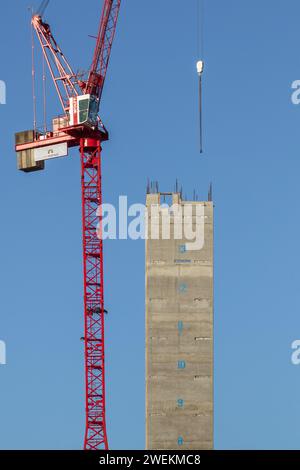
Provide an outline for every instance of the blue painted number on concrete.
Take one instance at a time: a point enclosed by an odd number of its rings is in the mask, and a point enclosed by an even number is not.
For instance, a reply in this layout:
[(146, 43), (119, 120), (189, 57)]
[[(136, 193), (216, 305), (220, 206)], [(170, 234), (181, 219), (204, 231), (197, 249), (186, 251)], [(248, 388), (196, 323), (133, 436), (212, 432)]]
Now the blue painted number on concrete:
[(187, 285), (185, 283), (181, 283), (179, 286), (179, 291), (180, 293), (184, 293), (187, 292)]
[(178, 369), (185, 369), (186, 367), (186, 362), (184, 361), (178, 361)]

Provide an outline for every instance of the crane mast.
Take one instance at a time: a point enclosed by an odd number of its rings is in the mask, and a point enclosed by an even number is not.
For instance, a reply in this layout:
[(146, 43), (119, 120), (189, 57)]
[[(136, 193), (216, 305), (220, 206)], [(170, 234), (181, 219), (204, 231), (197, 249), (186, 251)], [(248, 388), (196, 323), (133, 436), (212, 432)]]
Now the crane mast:
[(108, 450), (108, 442), (106, 426), (105, 371), (105, 352), (104, 319), (105, 315), (103, 269), (102, 215), (101, 211), (102, 195), (101, 143), (108, 140), (108, 134), (98, 114), (120, 8), (121, 0), (104, 0), (102, 12), (92, 64), (85, 80), (76, 75), (52, 34), (49, 24), (43, 21), (41, 14), (32, 15), (32, 24), (39, 41), (65, 116), (53, 118), (53, 130), (42, 133), (37, 130), (16, 133), (16, 149), (19, 169), (25, 172), (43, 170), (47, 160), (68, 155), (68, 148), (79, 147), (81, 163), (82, 225), (83, 249), (84, 298), (85, 393), (86, 424), (84, 442), (84, 450)]
[(101, 207), (102, 199), (101, 164), (101, 140), (92, 141), (81, 139), (80, 144), (82, 193), (83, 258), (84, 262), (84, 309), (85, 331), (84, 339), (85, 345), (85, 372), (86, 394), (86, 427), (84, 445), (85, 450), (108, 449), (105, 408), (106, 403), (105, 396), (105, 359), (104, 336), (104, 315), (105, 317), (103, 278), (103, 241), (97, 234), (99, 227), (99, 215), (98, 208)]

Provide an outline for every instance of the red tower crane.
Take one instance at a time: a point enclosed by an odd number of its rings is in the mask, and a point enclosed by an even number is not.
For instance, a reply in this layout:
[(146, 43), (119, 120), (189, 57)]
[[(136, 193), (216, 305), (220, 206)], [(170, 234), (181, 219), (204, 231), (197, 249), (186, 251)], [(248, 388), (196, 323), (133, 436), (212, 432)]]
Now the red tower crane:
[(33, 130), (16, 133), (16, 149), (18, 161), (18, 169), (27, 172), (35, 171), (44, 169), (45, 161), (53, 158), (67, 156), (70, 147), (79, 147), (81, 162), (83, 244), (84, 284), (84, 321), (86, 408), (86, 426), (84, 444), (84, 450), (108, 449), (105, 409), (105, 364), (104, 319), (105, 313), (103, 279), (103, 249), (101, 219), (102, 190), (101, 179), (101, 144), (108, 139), (108, 134), (99, 116), (99, 108), (117, 23), (121, 0), (104, 0), (103, 8), (91, 68), (84, 78), (75, 73), (53, 36), (50, 25), (43, 21), (42, 12), (49, 2), (44, 0), (40, 12), (32, 16), (32, 24), (39, 41), (63, 110), (63, 115), (53, 118), (52, 131), (39, 131), (34, 124)]

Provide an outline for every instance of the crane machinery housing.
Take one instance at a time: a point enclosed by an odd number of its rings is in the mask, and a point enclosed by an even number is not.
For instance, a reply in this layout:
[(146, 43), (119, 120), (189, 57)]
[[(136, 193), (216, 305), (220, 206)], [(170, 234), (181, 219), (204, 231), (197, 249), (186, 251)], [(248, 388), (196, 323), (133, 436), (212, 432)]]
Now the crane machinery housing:
[(109, 139), (108, 133), (99, 116), (99, 109), (119, 13), (121, 0), (104, 0), (101, 18), (91, 67), (85, 77), (76, 74), (53, 36), (50, 25), (43, 20), (43, 14), (50, 0), (45, 0), (38, 12), (32, 16), (32, 27), (38, 39), (64, 114), (54, 117), (51, 130), (38, 130), (35, 117), (33, 129), (17, 133), (15, 137), (18, 165), (18, 169), (27, 173), (45, 169), (45, 160), (67, 156), (70, 148), (79, 146), (81, 163), (82, 209), (84, 287), (84, 324), (85, 362), (86, 426), (84, 444), (84, 450), (108, 450), (105, 409), (105, 384), (104, 303), (103, 270), (103, 244), (101, 236), (101, 208), (102, 200), (101, 143)]

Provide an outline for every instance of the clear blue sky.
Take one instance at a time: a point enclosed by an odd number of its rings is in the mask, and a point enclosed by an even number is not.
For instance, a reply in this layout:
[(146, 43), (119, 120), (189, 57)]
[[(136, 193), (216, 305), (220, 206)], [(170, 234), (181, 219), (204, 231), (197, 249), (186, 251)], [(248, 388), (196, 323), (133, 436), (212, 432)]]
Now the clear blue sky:
[[(292, 106), (290, 98), (292, 80), (300, 79), (299, 30), (300, 5), (297, 0), (205, 1), (205, 62), (204, 91), (205, 155), (199, 157), (197, 126), (197, 43), (196, 0), (130, 0), (123, 3), (111, 64), (103, 98), (102, 116), (111, 132), (111, 141), (104, 146), (104, 200), (115, 204), (120, 194), (128, 196), (130, 202), (144, 202), (147, 177), (158, 179), (163, 190), (172, 190), (177, 176), (190, 196), (195, 187), (202, 198), (206, 198), (209, 181), (214, 182), (215, 226), (215, 444), (218, 449), (300, 448), (300, 367), (291, 366), (291, 341), (300, 338), (299, 260), (300, 148), (300, 107)], [(82, 317), (82, 293), (80, 175), (77, 150), (69, 160), (50, 162), (45, 172), (27, 175), (16, 171), (14, 132), (32, 127), (30, 40), (28, 0), (1, 3), (0, 26), (0, 79), (7, 82), (7, 106), (0, 106), (0, 193), (1, 221), (0, 244), (0, 338), (7, 343), (8, 365), (0, 368), (0, 449), (81, 449), (84, 429)], [(108, 432), (111, 449), (143, 449), (144, 443), (144, 242), (112, 241), (105, 244), (106, 303), (110, 313), (107, 319), (107, 364)], [(87, 68), (91, 59), (93, 40), (87, 36), (95, 34), (102, 1), (94, 0), (84, 3), (52, 0), (46, 17), (74, 68)], [(62, 112), (52, 91), (49, 115)]]

